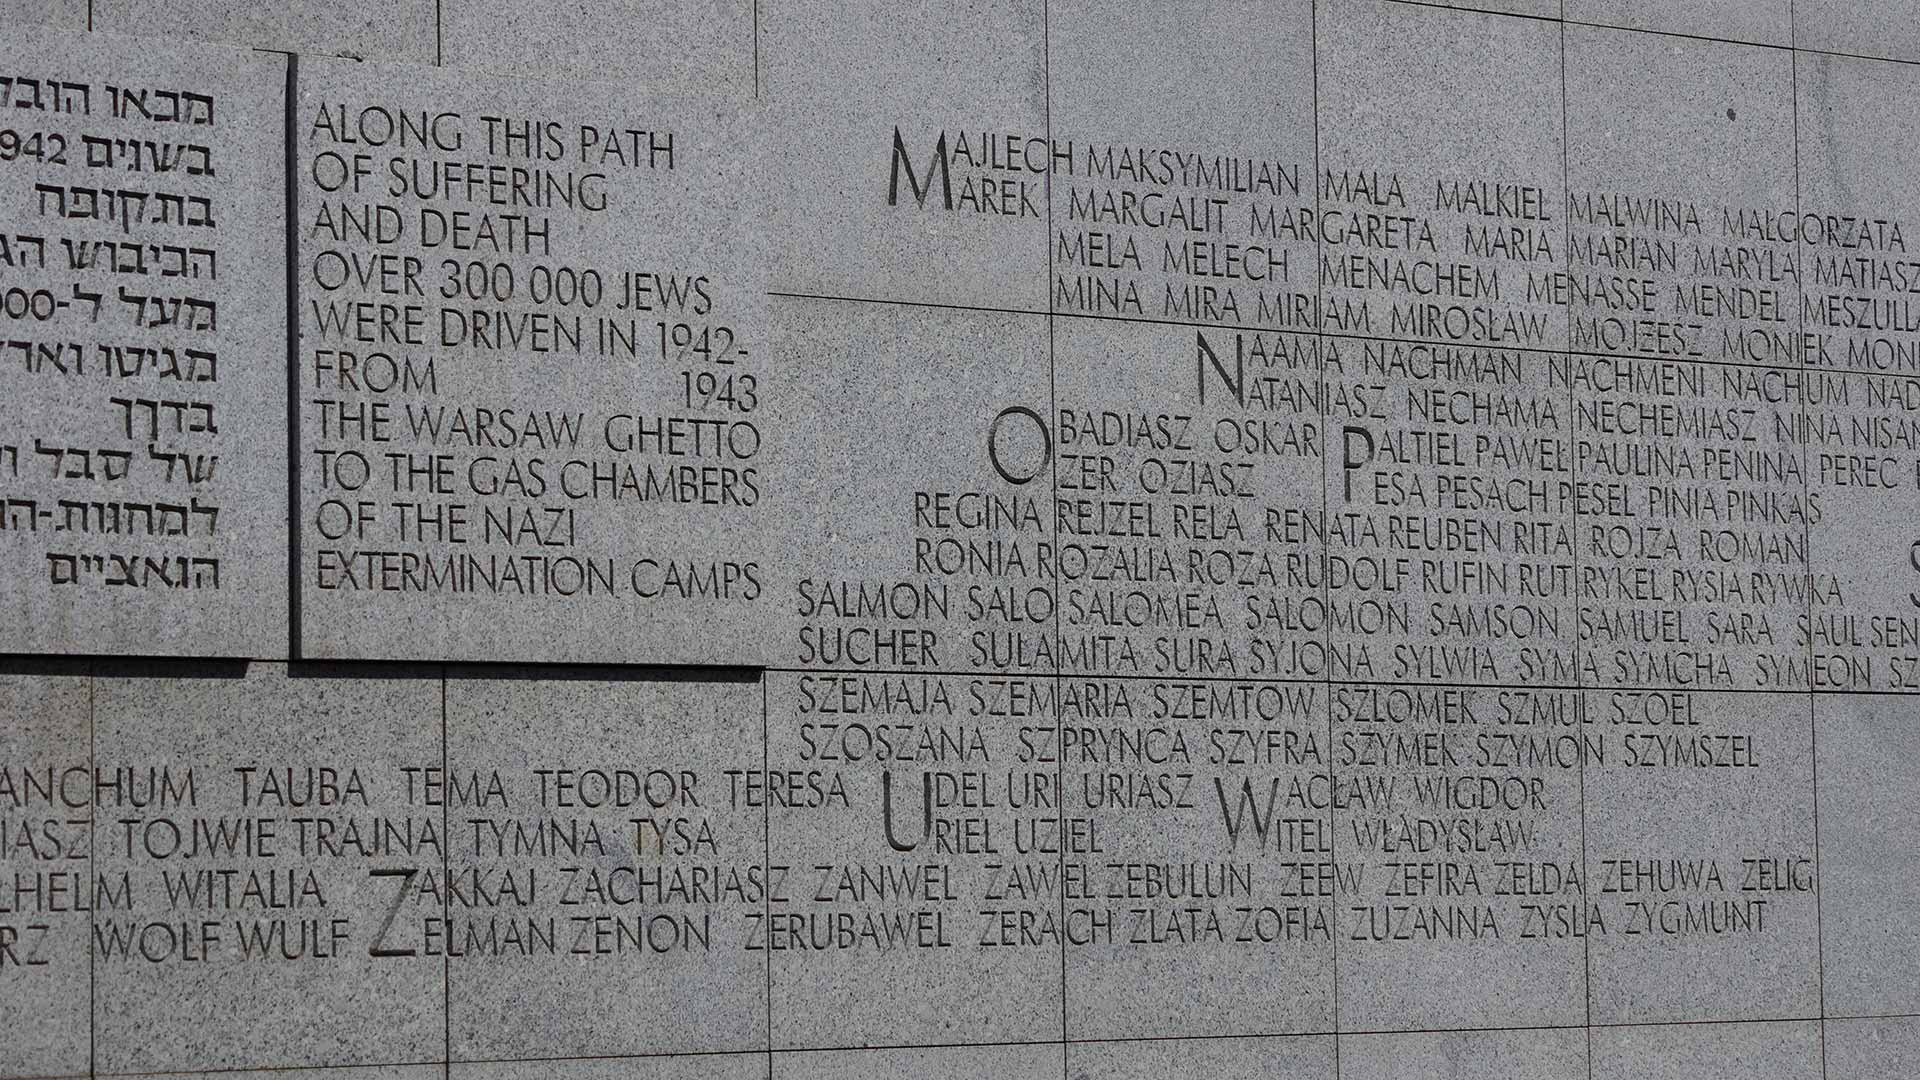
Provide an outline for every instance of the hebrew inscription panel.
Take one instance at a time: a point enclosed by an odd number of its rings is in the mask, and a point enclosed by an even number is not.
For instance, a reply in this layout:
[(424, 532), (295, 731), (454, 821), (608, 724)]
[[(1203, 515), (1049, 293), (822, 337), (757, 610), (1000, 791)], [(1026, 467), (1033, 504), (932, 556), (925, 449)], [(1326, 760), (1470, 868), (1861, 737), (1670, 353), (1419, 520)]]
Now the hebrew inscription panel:
[(1, 649), (6, 651), (265, 656), (283, 654), (286, 640), (284, 290), (281, 241), (283, 59), (255, 53), (193, 48), (171, 50), (163, 61), (132, 40), (22, 30), (7, 51), (0, 90), (0, 446)]

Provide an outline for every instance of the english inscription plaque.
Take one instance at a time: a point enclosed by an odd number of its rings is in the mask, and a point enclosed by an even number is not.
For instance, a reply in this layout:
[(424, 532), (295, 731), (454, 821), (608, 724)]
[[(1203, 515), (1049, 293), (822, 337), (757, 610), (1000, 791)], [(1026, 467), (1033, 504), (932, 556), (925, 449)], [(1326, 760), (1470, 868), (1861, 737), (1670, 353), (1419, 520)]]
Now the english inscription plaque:
[(367, 658), (732, 663), (763, 662), (760, 635), (770, 610), (766, 464), (780, 441), (761, 419), (771, 398), (753, 190), (753, 125), (739, 96), (613, 93), (589, 104), (578, 85), (513, 82), (336, 61), (310, 64), (299, 97), (300, 428), (300, 638), (306, 655)]

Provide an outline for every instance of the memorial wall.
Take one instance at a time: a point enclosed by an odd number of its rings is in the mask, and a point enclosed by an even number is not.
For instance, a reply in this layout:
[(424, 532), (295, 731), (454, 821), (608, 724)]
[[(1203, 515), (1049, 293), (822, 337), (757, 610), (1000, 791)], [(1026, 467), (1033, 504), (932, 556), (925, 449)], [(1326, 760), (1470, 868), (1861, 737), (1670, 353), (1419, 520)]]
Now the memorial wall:
[(1920, 1067), (1920, 451), (1920, 10), (1904, 0), (1480, 0), (1480, 6), (1376, 0), (911, 3), (0, 0), (0, 1078), (288, 1074), (324, 1079), (853, 1077), (1906, 1080)]

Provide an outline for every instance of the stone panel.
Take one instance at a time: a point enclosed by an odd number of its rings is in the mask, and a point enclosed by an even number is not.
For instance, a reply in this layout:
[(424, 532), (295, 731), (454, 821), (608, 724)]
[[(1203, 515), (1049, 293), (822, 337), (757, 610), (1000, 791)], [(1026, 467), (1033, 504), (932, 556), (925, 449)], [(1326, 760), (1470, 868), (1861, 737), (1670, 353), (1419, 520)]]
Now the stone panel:
[(753, 122), (740, 98), (601, 84), (535, 83), (422, 70), (388, 70), (334, 61), (307, 65), (299, 108), (302, 347), (299, 358), (302, 649), (321, 657), (734, 664), (763, 662), (767, 545), (764, 467), (780, 438), (758, 420), (772, 398), (750, 181)]
[(1815, 728), (1818, 740), (1821, 910), (1826, 1008), (1835, 1015), (1920, 1014), (1920, 986), (1904, 975), (1920, 964), (1920, 932), (1900, 915), (1902, 900), (1920, 886), (1920, 870), (1901, 844), (1920, 824), (1920, 709), (1902, 695), (1826, 695), (1815, 697)]
[(770, 898), (765, 942), (775, 1049), (1059, 1040), (1062, 1036), (1062, 859), (1098, 848), (1099, 828), (1089, 817), (1062, 814), (1053, 680), (783, 672), (767, 676), (767, 784), (749, 797), (766, 806), (771, 879), (785, 882)]
[(1810, 701), (1805, 695), (1665, 691), (1657, 694), (1586, 691), (1586, 754), (1585, 839), (1588, 886), (1595, 921), (1588, 926), (1592, 1022), (1626, 1024), (1656, 1011), (1669, 1021), (1742, 1020), (1818, 1016), (1820, 995)]
[(1048, 72), (1053, 149), (1049, 250), (1050, 296), (1054, 312), (1311, 331), (1315, 326), (1313, 19), (1311, 0), (1287, 0), (1254, 8), (1211, 0), (1185, 0), (1126, 11), (1092, 2), (1051, 3)]
[(1067, 1076), (1073, 1080), (1138, 1080), (1179, 1075), (1203, 1075), (1228, 1080), (1254, 1080), (1274, 1076), (1297, 1077), (1301, 1080), (1332, 1080), (1336, 1072), (1333, 1039), (1325, 1035), (1275, 1038), (1213, 1038), (1189, 1040), (1152, 1040), (1073, 1043), (1067, 1047)]
[(302, 0), (278, 5), (238, 0), (91, 0), (94, 30), (140, 37), (185, 38), (251, 48), (321, 55), (340, 55), (358, 59), (436, 63), (436, 4), (429, 0)]
[(870, 0), (834, 0), (810, 5), (761, 5), (761, 92), (769, 104), (766, 183), (772, 241), (770, 288), (794, 293), (1035, 311), (1047, 310), (1047, 181), (1052, 149), (1048, 141), (1045, 3), (1041, 0), (1005, 0), (960, 8), (903, 6)]
[(1807, 363), (1820, 372), (1817, 399), (1810, 396), (1806, 437), (1811, 521), (1808, 538), (1818, 572), (1813, 582), (1812, 675), (1816, 689), (1912, 692), (1920, 677), (1920, 623), (1911, 600), (1915, 568), (1907, 525), (1920, 511), (1920, 420), (1920, 312), (1912, 304), (1910, 245), (1920, 224), (1920, 201), (1908, 180), (1920, 156), (1899, 132), (1920, 101), (1920, 67), (1825, 55), (1801, 55), (1798, 62), (1801, 212), (1797, 234), (1806, 271)]
[(22, 25), (36, 25), (76, 31), (88, 30), (89, 0), (10, 0), (5, 9), (7, 16)]
[(842, 1050), (774, 1054), (772, 1076), (777, 1080), (843, 1080), (880, 1075), (913, 1077), (917, 1080), (957, 1080), (978, 1076), (1006, 1077), (1010, 1080), (1054, 1080), (1061, 1076), (1062, 1049), (1059, 1045), (1022, 1046), (929, 1047), (912, 1049)]
[(770, 463), (766, 477), (780, 541), (767, 592), (779, 601), (770, 616), (773, 665), (883, 673), (988, 672), (1013, 678), (1053, 675), (1060, 667), (1054, 617), (1057, 564), (1051, 491), (1056, 440), (1048, 420), (1050, 393), (1046, 316), (778, 297), (770, 302), (784, 378), (807, 389), (779, 401), (778, 426), (806, 433), (807, 446)]
[(559, 1080), (763, 1080), (767, 1074), (766, 1054), (714, 1054), (645, 1058), (616, 1058), (581, 1061), (540, 1061), (536, 1064), (524, 1063), (452, 1064), (446, 1076), (463, 1080), (508, 1080), (525, 1075), (530, 1068), (537, 1068), (540, 1074)]
[(1592, 1033), (1591, 1075), (1597, 1080), (1652, 1080), (1678, 1075), (1714, 1080), (1810, 1080), (1822, 1076), (1820, 1024), (1808, 1022), (1791, 1023), (1707, 1024), (1597, 1028)]
[(199, 656), (285, 656), (285, 356), (282, 207), (284, 59), (263, 54), (22, 29), (13, 40), (13, 69), (5, 74), (7, 178), (0, 186), (0, 215), (10, 226), (0, 253), (8, 272), (0, 457), (0, 543), (7, 555), (0, 616), (0, 651)]
[(566, 76), (593, 79), (631, 79), (643, 85), (700, 85), (751, 93), (755, 77), (755, 9), (751, 0), (702, 0), (698, 3), (672, 3), (661, 0), (621, 0), (585, 5), (557, 0), (524, 0), (507, 6), (477, 0), (442, 0), (443, 58), (447, 65), (516, 72), (544, 77)]
[(89, 683), (84, 665), (32, 661), (9, 664), (0, 680), (0, 772), (7, 789), (0, 801), (0, 879), (9, 883), (0, 897), (0, 971), (0, 1009), (15, 1020), (0, 1053), (0, 1077), (86, 1073), (89, 1067), (88, 1004), (92, 990), (91, 913), (100, 898), (92, 870), (92, 722)]
[[(1795, 243), (1778, 235), (1780, 216), (1792, 209), (1796, 195), (1791, 53), (1775, 49), (1573, 25), (1566, 28), (1568, 164), (1568, 236), (1570, 347), (1586, 353), (1800, 367), (1800, 316)], [(1796, 403), (1777, 393), (1764, 402)]]
[(1677, 4), (1661, 0), (1563, 0), (1564, 16), (1569, 20), (1634, 29), (1784, 47), (1792, 44), (1794, 9), (1791, 0), (1686, 0)]
[(1825, 1075), (1831, 1080), (1895, 1080), (1910, 1073), (1913, 1061), (1920, 1057), (1920, 1018), (1901, 1017), (1869, 1020), (1830, 1020), (1825, 1023)]
[(753, 682), (660, 681), (584, 671), (573, 677), (502, 673), (490, 669), (448, 679), (445, 805), (449, 820), (448, 915), (440, 950), (446, 955), (450, 1053), (465, 1060), (766, 1050), (766, 955), (764, 949), (766, 809), (752, 799), (761, 756), (762, 696)]
[(1343, 1036), (1340, 1061), (1342, 1080), (1579, 1080), (1588, 1074), (1587, 1034), (1584, 1030), (1563, 1028), (1550, 1030), (1425, 1032), (1404, 1034)]
[(1571, 694), (1458, 688), (1424, 688), (1337, 683), (1332, 686), (1333, 849), (1341, 903), (1339, 911), (1339, 1019), (1342, 1030), (1381, 1031), (1473, 1027), (1566, 1025), (1585, 1022), (1587, 989), (1585, 901), (1592, 894), (1582, 867), (1583, 754), (1563, 728), (1574, 708)]
[(1915, 28), (1900, 0), (1795, 0), (1793, 7), (1797, 48), (1913, 62), (1920, 59), (1920, 28)]
[(1561, 349), (1566, 339), (1566, 311), (1532, 279), (1557, 267), (1541, 242), (1553, 233), (1564, 193), (1559, 25), (1553, 22), (1373, 0), (1328, 0), (1319, 5), (1317, 108), (1321, 171), (1322, 329), (1330, 334), (1510, 348)]
[(95, 911), (93, 1029), (99, 1071), (190, 1071), (433, 1061), (445, 1055), (444, 962), (425, 947), (443, 920), (440, 896), (425, 887), (444, 866), (446, 820), (427, 782), (442, 764), (440, 684), (429, 672), (393, 672), (387, 677), (309, 666), (217, 664), (144, 666), (103, 665), (94, 680), (96, 792), (95, 868), (117, 891)]

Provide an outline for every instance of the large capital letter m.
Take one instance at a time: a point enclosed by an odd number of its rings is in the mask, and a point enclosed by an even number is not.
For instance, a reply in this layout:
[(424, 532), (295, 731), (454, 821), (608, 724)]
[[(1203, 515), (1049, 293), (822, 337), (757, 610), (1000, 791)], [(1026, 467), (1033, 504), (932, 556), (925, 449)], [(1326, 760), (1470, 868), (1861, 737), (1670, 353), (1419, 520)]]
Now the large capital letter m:
[(909, 188), (918, 205), (924, 207), (936, 173), (940, 182), (944, 208), (951, 211), (953, 203), (947, 157), (948, 151), (946, 135), (943, 130), (936, 143), (933, 156), (924, 178), (917, 176), (912, 168), (901, 132), (896, 125), (893, 135), (893, 154), (890, 173), (888, 205), (896, 205), (901, 174), (905, 172)]

